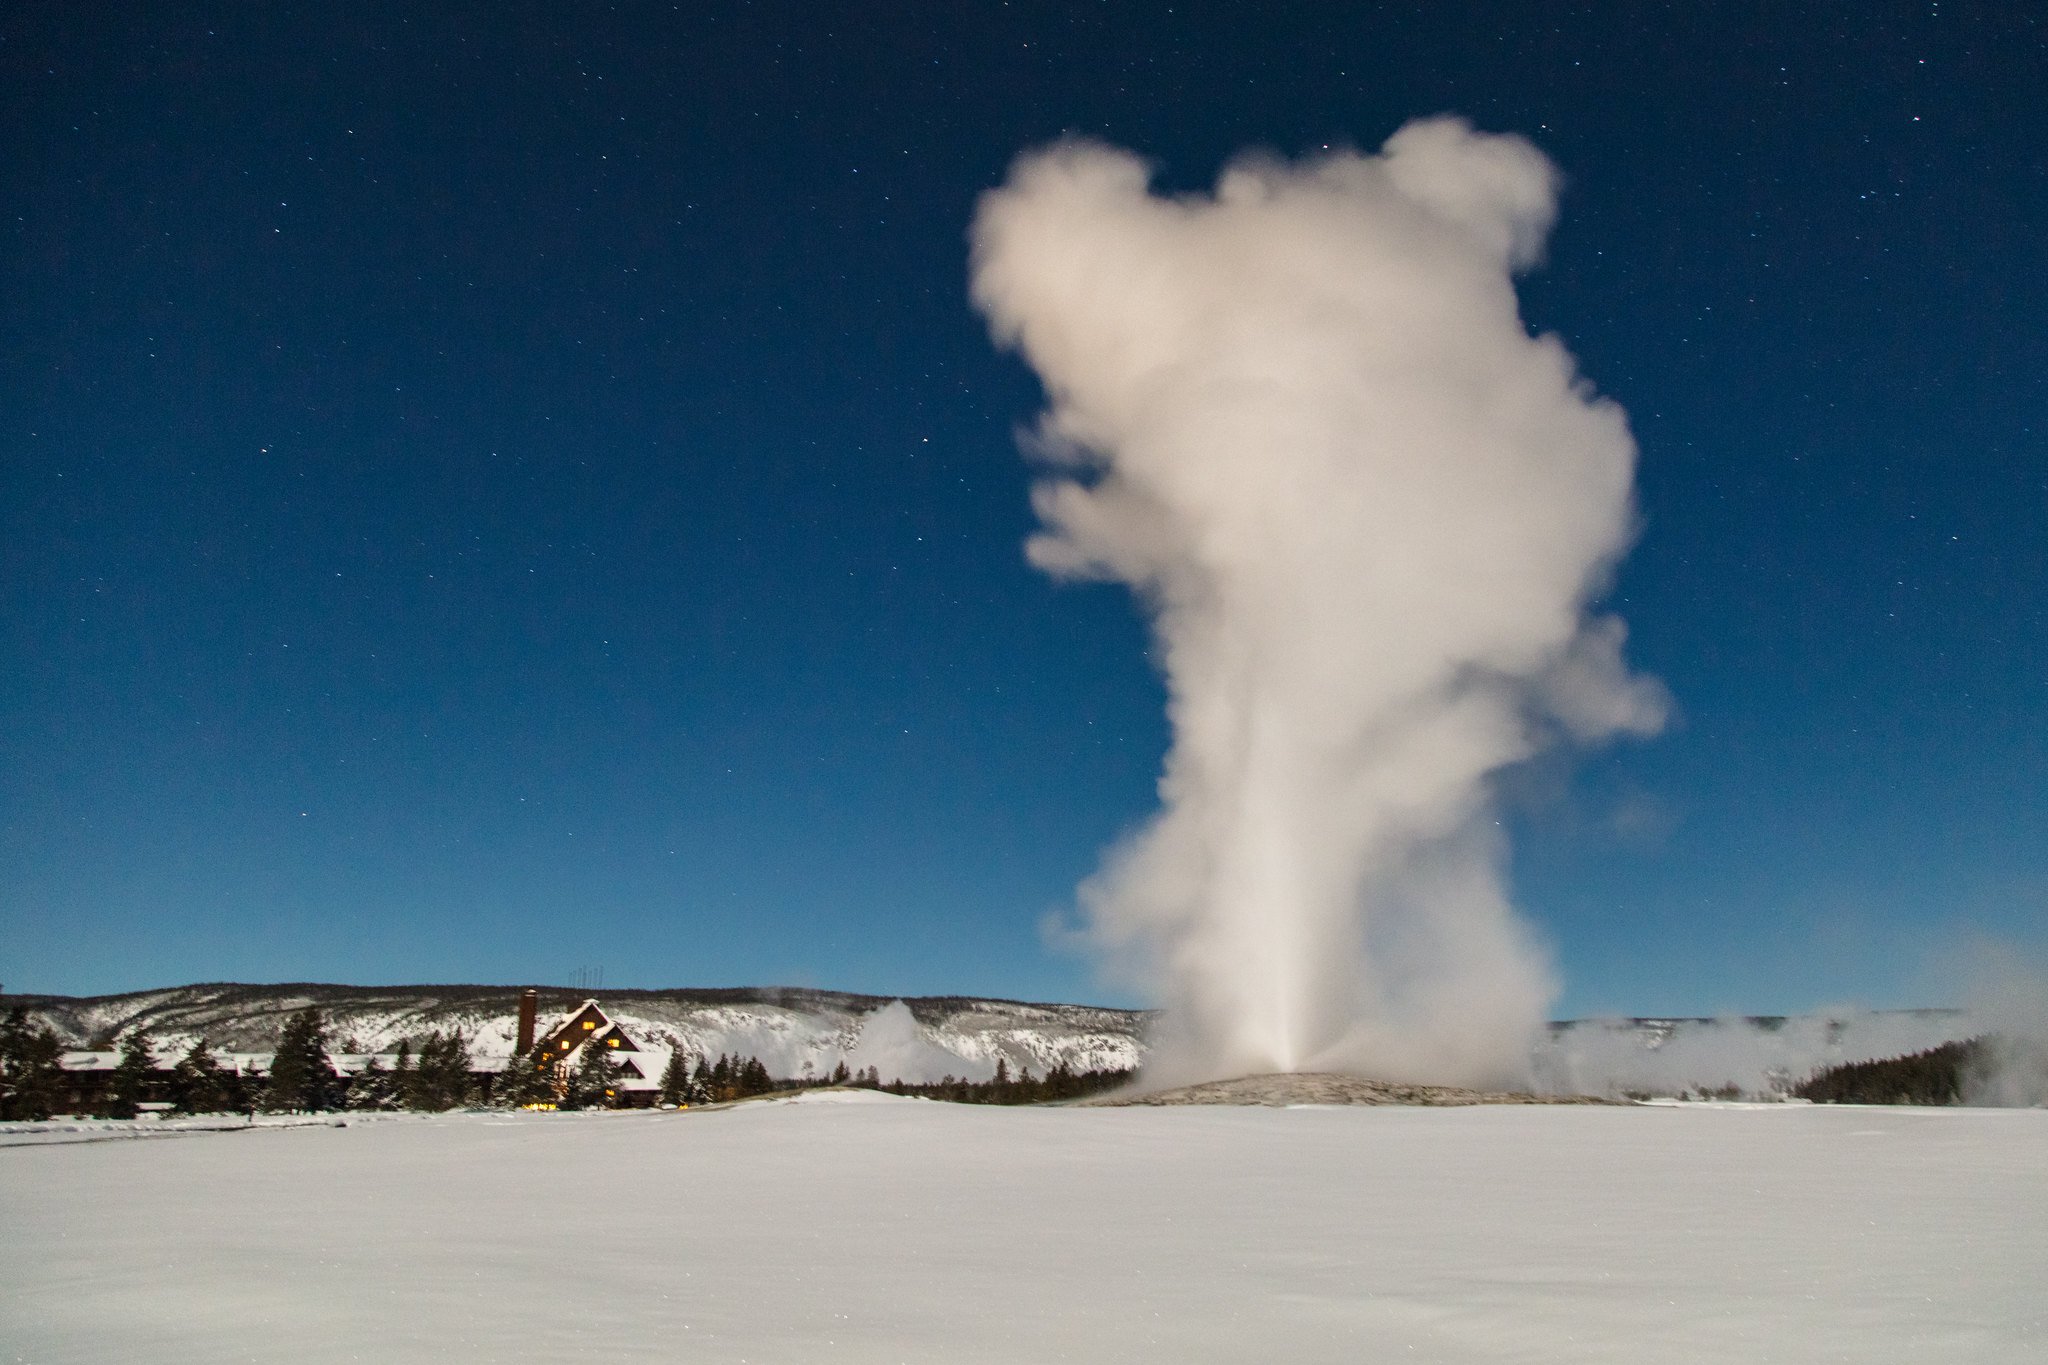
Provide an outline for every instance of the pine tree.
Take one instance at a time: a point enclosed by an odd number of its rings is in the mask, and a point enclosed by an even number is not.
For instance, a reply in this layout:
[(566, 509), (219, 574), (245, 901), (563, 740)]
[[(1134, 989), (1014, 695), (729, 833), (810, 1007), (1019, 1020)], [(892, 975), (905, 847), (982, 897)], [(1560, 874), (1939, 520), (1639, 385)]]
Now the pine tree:
[(415, 1079), (410, 1038), (401, 1038), (394, 1059), (390, 1075), (390, 1083), (393, 1107), (402, 1108), (411, 1107), (414, 1094)]
[(156, 1067), (147, 1031), (138, 1028), (124, 1041), (119, 1060), (113, 1072), (106, 1117), (131, 1120), (137, 1116), (140, 1104), (149, 1098)]
[(699, 1055), (692, 1075), (691, 1090), (692, 1102), (702, 1104), (714, 1102), (712, 1072), (709, 1062), (704, 1056)]
[(405, 1096), (406, 1107), (434, 1112), (442, 1112), (466, 1103), (471, 1095), (471, 1066), (466, 1043), (459, 1031), (446, 1035), (435, 1031), (421, 1044), (417, 1065), (410, 1071)]
[(349, 1084), (344, 1107), (354, 1111), (381, 1111), (394, 1107), (395, 1097), (391, 1074), (374, 1055), (368, 1058)]
[(512, 1109), (536, 1105), (552, 1105), (558, 1100), (554, 1069), (540, 1054), (537, 1048), (509, 1059), (494, 1095), (498, 1104)]
[(851, 1077), (851, 1073), (843, 1056), (831, 1074), (830, 1083), (837, 1086), (843, 1086), (849, 1084)]
[(413, 1110), (430, 1111), (440, 1108), (438, 1093), (442, 1069), (442, 1041), (438, 1032), (430, 1032), (421, 1042), (417, 1051), (406, 1105)]
[(65, 1090), (61, 1041), (46, 1027), (29, 1025), (26, 1007), (16, 1004), (0, 1027), (0, 1119), (39, 1120), (51, 1117), (62, 1102)]
[(617, 1097), (618, 1070), (609, 1050), (592, 1040), (584, 1044), (576, 1065), (569, 1079), (565, 1107), (577, 1109), (613, 1107)]
[(399, 1093), (400, 1107), (410, 1110), (425, 1110), (431, 1107), (430, 1092), (438, 1063), (439, 1043), (437, 1034), (429, 1033), (420, 1043), (406, 1071)]
[(332, 1107), (335, 1073), (325, 1047), (325, 1026), (318, 1008), (310, 1005), (287, 1021), (272, 1062), (264, 1106), (274, 1111), (317, 1111)]
[(458, 1028), (450, 1033), (444, 1054), (441, 1088), (451, 1107), (465, 1106), (477, 1099), (479, 1094), (467, 1040)]
[(665, 1106), (684, 1106), (688, 1104), (689, 1080), (688, 1060), (681, 1049), (677, 1048), (671, 1052), (660, 1079), (659, 1103)]
[(173, 1101), (176, 1111), (183, 1114), (215, 1113), (227, 1110), (235, 1097), (206, 1039), (201, 1037), (195, 1040), (185, 1056), (174, 1066), (172, 1080)]

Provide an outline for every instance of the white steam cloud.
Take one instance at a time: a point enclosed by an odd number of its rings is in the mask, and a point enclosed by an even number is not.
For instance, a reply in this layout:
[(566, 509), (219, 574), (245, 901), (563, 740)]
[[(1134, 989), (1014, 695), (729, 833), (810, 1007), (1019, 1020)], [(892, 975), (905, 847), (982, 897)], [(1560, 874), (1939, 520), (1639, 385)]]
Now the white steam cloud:
[(1162, 1078), (1335, 1067), (1398, 1078), (1485, 1083), (1521, 1078), (1555, 988), (1545, 958), (1506, 902), (1489, 777), (1548, 743), (1654, 731), (1665, 712), (1661, 688), (1625, 673), (1622, 623), (1586, 611), (1632, 536), (1634, 447), (1621, 409), (1591, 393), (1558, 339), (1527, 334), (1511, 276), (1534, 261), (1554, 217), (1556, 173), (1534, 146), (1442, 117), (1408, 124), (1376, 155), (1337, 152), (1296, 163), (1249, 157), (1226, 169), (1213, 196), (1155, 196), (1139, 158), (1095, 142), (1069, 141), (1025, 156), (981, 203), (973, 229), (972, 293), (1000, 344), (1022, 351), (1050, 398), (1032, 450), (1050, 466), (1033, 499), (1045, 529), (1028, 544), (1030, 560), (1052, 574), (1127, 583), (1150, 611), (1169, 692), (1173, 742), (1161, 783), (1163, 810), (1080, 891), (1089, 936), (1140, 973), (1171, 1021), (1148, 1067)]
[(1965, 1079), (1965, 1102), (2004, 1107), (2048, 1106), (2048, 963), (2029, 959), (2015, 947), (1980, 938), (1967, 944), (1957, 956), (1967, 976), (1966, 1000), (1985, 1042), (1979, 1065)]

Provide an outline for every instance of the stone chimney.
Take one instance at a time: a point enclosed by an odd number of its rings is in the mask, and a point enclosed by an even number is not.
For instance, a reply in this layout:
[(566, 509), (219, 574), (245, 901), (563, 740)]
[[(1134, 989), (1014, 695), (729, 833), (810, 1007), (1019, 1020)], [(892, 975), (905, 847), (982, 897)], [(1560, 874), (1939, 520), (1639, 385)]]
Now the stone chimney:
[(529, 988), (520, 996), (516, 1055), (525, 1055), (534, 1046), (537, 1021), (537, 989)]

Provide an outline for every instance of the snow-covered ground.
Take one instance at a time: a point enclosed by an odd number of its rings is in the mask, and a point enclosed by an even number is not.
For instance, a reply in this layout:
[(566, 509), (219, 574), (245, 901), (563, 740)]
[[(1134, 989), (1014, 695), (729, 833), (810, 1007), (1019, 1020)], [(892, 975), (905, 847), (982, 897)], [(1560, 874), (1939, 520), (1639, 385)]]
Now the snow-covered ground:
[(982, 1109), (865, 1095), (844, 1102), (755, 1103), (720, 1112), (447, 1116), (229, 1133), (6, 1147), (0, 1159), (0, 1361), (431, 1361), (988, 1362), (1009, 1361), (2022, 1362), (2048, 1358), (2048, 1112), (1713, 1106), (1423, 1109)]

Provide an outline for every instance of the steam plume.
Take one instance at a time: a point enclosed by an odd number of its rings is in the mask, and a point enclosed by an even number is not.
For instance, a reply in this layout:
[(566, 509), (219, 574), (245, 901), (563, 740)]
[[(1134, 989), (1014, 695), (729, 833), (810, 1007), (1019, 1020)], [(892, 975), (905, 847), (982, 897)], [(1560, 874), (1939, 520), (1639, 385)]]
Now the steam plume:
[(1662, 690), (1624, 672), (1621, 622), (1585, 611), (1632, 534), (1633, 445), (1621, 410), (1593, 394), (1556, 338), (1527, 335), (1510, 276), (1534, 261), (1553, 219), (1556, 173), (1532, 145), (1444, 118), (1409, 123), (1376, 155), (1333, 153), (1294, 164), (1249, 157), (1225, 170), (1213, 196), (1157, 197), (1138, 158), (1101, 144), (1072, 140), (1023, 156), (974, 221), (972, 292), (1000, 344), (1018, 349), (1041, 377), (1050, 405), (1030, 446), (1050, 468), (1033, 499), (1045, 529), (1028, 543), (1030, 561), (1053, 575), (1128, 583), (1152, 615), (1174, 728), (1156, 820), (1108, 856), (1079, 898), (1092, 939), (1143, 976), (1172, 1021), (1150, 1067), (1168, 1077), (1331, 1067), (1437, 1081), (1489, 1082), (1519, 1075), (1554, 989), (1546, 963), (1505, 900), (1488, 777), (1563, 734), (1581, 742), (1661, 724)]

